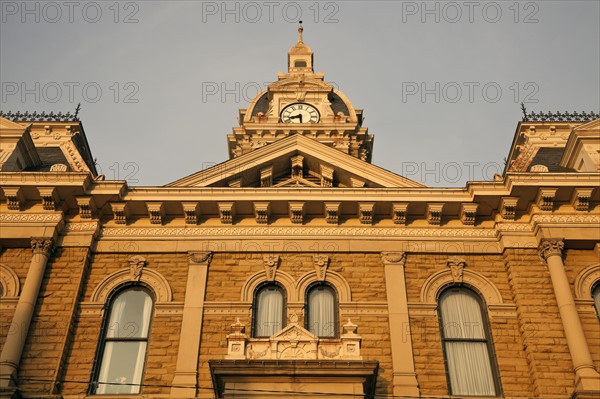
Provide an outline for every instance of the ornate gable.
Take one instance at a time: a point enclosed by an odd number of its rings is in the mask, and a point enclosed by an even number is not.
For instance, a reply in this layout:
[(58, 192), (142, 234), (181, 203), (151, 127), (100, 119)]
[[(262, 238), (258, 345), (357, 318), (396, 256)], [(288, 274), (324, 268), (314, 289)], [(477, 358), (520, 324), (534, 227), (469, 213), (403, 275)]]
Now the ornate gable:
[(343, 153), (312, 139), (299, 135), (293, 135), (257, 150), (168, 184), (169, 187), (251, 187), (255, 188), (300, 187), (331, 187), (354, 188), (395, 187), (423, 187), (423, 185)]

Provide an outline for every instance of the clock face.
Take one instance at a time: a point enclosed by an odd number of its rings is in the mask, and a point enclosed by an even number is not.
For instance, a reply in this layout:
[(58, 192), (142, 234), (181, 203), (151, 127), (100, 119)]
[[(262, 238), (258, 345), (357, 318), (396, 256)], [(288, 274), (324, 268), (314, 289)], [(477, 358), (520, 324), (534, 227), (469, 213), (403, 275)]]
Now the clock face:
[(318, 110), (314, 107), (308, 104), (302, 103), (295, 103), (287, 106), (282, 110), (281, 114), (281, 118), (282, 122), (287, 123), (316, 123), (319, 121), (320, 117)]

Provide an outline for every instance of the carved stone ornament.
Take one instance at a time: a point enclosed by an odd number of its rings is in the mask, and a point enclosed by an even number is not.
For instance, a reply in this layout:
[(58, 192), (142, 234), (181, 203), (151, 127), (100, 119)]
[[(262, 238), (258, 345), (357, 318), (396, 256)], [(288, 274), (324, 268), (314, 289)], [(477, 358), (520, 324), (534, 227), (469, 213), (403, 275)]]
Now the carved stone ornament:
[(462, 283), (463, 281), (464, 267), (466, 267), (466, 262), (463, 258), (457, 257), (452, 257), (447, 260), (447, 265), (450, 269), (454, 283)]
[(564, 241), (561, 239), (543, 239), (540, 243), (538, 247), (538, 253), (540, 257), (543, 261), (547, 261), (548, 258), (552, 256), (562, 256), (563, 251), (564, 247)]
[(406, 259), (406, 253), (404, 252), (382, 252), (381, 254), (383, 263), (386, 264), (400, 264), (398, 265), (404, 266)]
[(263, 258), (266, 275), (267, 281), (275, 281), (275, 277), (280, 258), (279, 257), (278, 255), (265, 255)]
[(143, 256), (135, 255), (129, 258), (130, 269), (130, 279), (135, 281), (139, 281), (142, 275), (143, 268), (146, 264), (146, 260)]
[(317, 279), (320, 281), (325, 281), (326, 279), (326, 273), (328, 268), (329, 262), (329, 256), (325, 255), (314, 255), (313, 258), (315, 270), (317, 275)]
[(225, 359), (251, 360), (277, 360), (281, 359), (292, 360), (362, 360), (360, 353), (361, 338), (357, 333), (357, 326), (349, 320), (343, 327), (343, 333), (339, 339), (330, 339), (322, 340), (298, 324), (298, 317), (294, 312), (290, 317), (290, 324), (267, 339), (261, 338), (248, 338), (245, 332), (245, 326), (238, 320), (230, 326), (231, 332), (227, 337), (228, 352)]
[(53, 249), (54, 245), (54, 239), (52, 238), (39, 237), (35, 237), (31, 239), (31, 245), (33, 254), (40, 254), (44, 255), (48, 257), (51, 253)]
[(197, 264), (201, 264), (205, 263), (209, 264), (212, 260), (213, 256), (213, 252), (189, 252), (188, 255), (188, 262), (190, 263)]

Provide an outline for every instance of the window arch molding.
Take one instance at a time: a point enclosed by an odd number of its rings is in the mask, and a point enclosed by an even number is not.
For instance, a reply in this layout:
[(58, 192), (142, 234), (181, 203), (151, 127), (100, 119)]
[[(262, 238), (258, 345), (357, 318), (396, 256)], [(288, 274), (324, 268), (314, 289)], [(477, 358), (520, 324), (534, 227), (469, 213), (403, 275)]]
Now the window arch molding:
[(296, 285), (293, 277), (285, 272), (278, 270), (275, 279), (272, 281), (268, 279), (264, 271), (257, 272), (249, 277), (244, 284), (241, 291), (241, 302), (253, 302), (255, 293), (257, 288), (264, 283), (272, 282), (280, 285), (286, 292), (288, 303), (298, 301), (298, 299), (303, 297), (297, 297), (295, 287)]
[(462, 284), (467, 286), (479, 294), (487, 305), (500, 305), (504, 303), (501, 295), (498, 289), (492, 282), (482, 275), (470, 270), (464, 269), (461, 283), (456, 282), (451, 270), (445, 270), (435, 273), (426, 280), (420, 292), (421, 303), (436, 304), (438, 298), (442, 291), (452, 285), (458, 285)]
[(20, 282), (18, 277), (14, 270), (6, 265), (0, 263), (0, 283), (2, 291), (2, 295), (5, 299), (12, 297), (18, 297), (20, 293)]
[(117, 271), (109, 275), (98, 284), (92, 293), (90, 301), (104, 304), (111, 298), (113, 294), (119, 291), (124, 287), (134, 283), (139, 283), (149, 288), (154, 294), (155, 304), (167, 302), (172, 302), (172, 290), (166, 279), (158, 272), (149, 268), (144, 268), (142, 274), (137, 278), (132, 278), (129, 267)]
[(305, 273), (298, 281), (296, 287), (296, 297), (301, 299), (303, 301), (308, 289), (313, 285), (322, 282), (329, 283), (336, 292), (337, 294), (338, 303), (349, 302), (351, 301), (351, 290), (349, 285), (345, 278), (338, 273), (331, 271), (327, 271), (324, 281), (318, 278), (316, 271)]
[(580, 272), (575, 279), (574, 284), (575, 298), (583, 300), (592, 300), (592, 290), (600, 281), (600, 263), (589, 266)]

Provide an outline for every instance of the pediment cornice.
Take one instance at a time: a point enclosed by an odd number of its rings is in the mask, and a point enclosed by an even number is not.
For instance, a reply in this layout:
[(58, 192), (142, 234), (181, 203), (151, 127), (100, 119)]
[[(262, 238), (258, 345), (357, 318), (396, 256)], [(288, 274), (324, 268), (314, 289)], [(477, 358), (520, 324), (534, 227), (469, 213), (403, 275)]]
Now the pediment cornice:
[(354, 177), (358, 177), (376, 187), (425, 187), (421, 184), (355, 158), (349, 155), (313, 140), (300, 135), (292, 135), (234, 159), (224, 162), (213, 167), (168, 184), (165, 187), (206, 187), (213, 186), (233, 178), (237, 175), (243, 174), (248, 175), (251, 170), (259, 170), (269, 165), (273, 160), (295, 154), (302, 154), (306, 157), (334, 166), (336, 170), (345, 172)]

